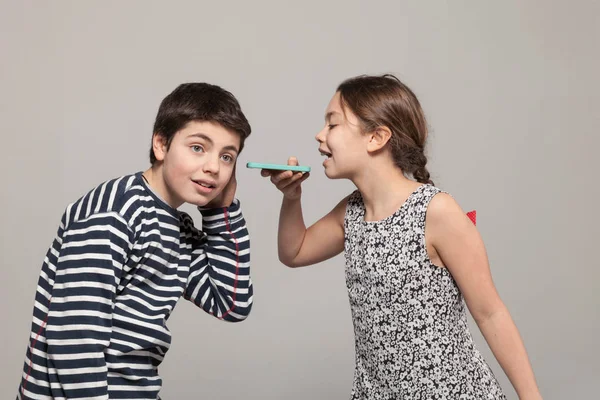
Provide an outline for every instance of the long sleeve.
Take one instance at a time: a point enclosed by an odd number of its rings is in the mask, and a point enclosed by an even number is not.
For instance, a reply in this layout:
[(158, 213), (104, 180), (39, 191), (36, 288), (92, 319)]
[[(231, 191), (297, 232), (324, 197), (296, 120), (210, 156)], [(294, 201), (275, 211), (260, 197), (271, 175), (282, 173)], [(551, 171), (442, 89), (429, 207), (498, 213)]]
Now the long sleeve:
[[(36, 301), (36, 313), (46, 316), (40, 327), (37, 335), (32, 336), (20, 389), (21, 399), (40, 398), (49, 394), (54, 398), (65, 398), (108, 399), (107, 367), (104, 352), (110, 342), (112, 327), (112, 316), (117, 286), (132, 243), (132, 234), (124, 220), (116, 213), (94, 214), (84, 220), (73, 222), (56, 238), (53, 248), (55, 254), (54, 261), (48, 262), (40, 278), (40, 287), (50, 288), (50, 294), (46, 289), (49, 304), (45, 313), (44, 305)], [(49, 377), (50, 389), (43, 379), (35, 379), (38, 374)]]
[(196, 231), (197, 235), (193, 245), (191, 265), (185, 294), (186, 298), (204, 310), (217, 318), (232, 322), (237, 322), (245, 319), (250, 312), (252, 304), (253, 289), (250, 273), (250, 243), (245, 221), (241, 212), (239, 201), (236, 199), (228, 208), (200, 209), (202, 216), (202, 232)]

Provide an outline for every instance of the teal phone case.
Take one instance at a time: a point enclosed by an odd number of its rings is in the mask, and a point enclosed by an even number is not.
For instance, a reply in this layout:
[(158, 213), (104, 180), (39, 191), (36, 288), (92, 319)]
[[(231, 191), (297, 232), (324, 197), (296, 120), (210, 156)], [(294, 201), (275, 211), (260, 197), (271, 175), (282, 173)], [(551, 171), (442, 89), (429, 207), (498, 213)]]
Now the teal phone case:
[(247, 168), (263, 169), (272, 170), (287, 170), (301, 172), (310, 172), (310, 167), (306, 166), (293, 166), (281, 164), (271, 164), (265, 163), (247, 162)]

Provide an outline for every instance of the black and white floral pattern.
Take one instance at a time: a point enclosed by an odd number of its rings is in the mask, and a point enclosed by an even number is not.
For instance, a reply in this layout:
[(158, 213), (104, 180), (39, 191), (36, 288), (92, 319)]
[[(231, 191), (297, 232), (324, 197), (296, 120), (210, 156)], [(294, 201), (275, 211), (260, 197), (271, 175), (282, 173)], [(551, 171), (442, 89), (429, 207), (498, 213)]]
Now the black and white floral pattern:
[(349, 198), (345, 219), (345, 241), (346, 279), (354, 325), (356, 361), (352, 399), (398, 400), (403, 399), (459, 399), (463, 400), (506, 399), (489, 366), (475, 346), (467, 322), (466, 308), (462, 295), (448, 270), (434, 265), (429, 258), (426, 248), (424, 232), (426, 211), (430, 200), (441, 190), (431, 185), (422, 185), (412, 193), (400, 209), (391, 216), (381, 221), (371, 222), (364, 221), (364, 205), (360, 194), (357, 190)]

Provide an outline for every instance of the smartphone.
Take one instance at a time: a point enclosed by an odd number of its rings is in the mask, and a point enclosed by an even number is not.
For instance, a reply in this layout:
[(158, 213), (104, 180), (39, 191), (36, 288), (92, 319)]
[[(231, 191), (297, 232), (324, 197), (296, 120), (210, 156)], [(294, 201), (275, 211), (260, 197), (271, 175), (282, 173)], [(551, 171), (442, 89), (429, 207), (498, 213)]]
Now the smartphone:
[(287, 171), (287, 170), (299, 172), (310, 172), (311, 168), (308, 166), (297, 166), (281, 164), (271, 164), (265, 163), (247, 162), (247, 168), (263, 169), (270, 170), (282, 170)]

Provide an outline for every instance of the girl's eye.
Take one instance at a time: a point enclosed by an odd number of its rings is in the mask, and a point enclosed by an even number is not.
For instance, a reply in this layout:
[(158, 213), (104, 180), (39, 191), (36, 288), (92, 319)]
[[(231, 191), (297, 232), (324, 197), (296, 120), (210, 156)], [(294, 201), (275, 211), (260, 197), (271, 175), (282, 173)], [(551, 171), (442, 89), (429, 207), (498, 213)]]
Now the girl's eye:
[(329, 124), (328, 126), (329, 130), (331, 130), (338, 125), (336, 124)]
[(229, 155), (223, 155), (222, 158), (224, 162), (225, 160), (225, 162), (229, 163), (233, 161), (233, 157)]
[(192, 151), (198, 153), (199, 153), (204, 151), (203, 147), (199, 145), (195, 145), (191, 146)]

